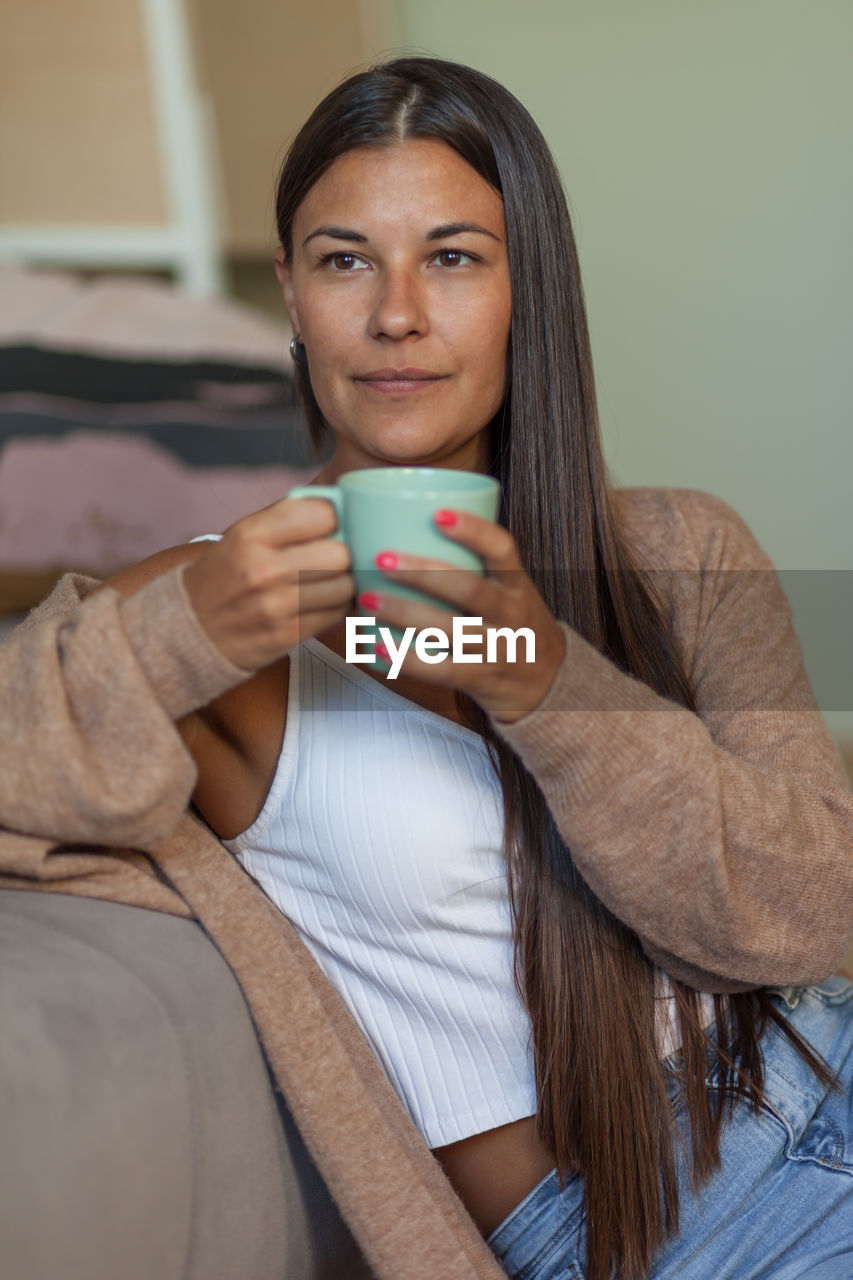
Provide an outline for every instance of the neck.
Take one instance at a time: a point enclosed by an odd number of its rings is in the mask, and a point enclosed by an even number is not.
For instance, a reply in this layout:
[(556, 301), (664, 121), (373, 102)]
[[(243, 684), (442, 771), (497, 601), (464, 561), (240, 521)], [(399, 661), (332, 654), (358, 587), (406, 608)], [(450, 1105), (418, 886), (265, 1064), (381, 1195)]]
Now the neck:
[(333, 484), (345, 473), (369, 468), (392, 467), (424, 467), (463, 470), (489, 474), (490, 450), (482, 439), (473, 440), (451, 455), (443, 457), (416, 457), (392, 461), (371, 456), (348, 447), (339, 440), (333, 456), (310, 483), (316, 484)]

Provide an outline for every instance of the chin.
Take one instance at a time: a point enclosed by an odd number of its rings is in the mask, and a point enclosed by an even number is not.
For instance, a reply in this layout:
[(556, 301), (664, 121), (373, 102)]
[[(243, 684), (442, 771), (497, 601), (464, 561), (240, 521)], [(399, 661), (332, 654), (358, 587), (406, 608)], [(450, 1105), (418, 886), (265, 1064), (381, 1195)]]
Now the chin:
[(366, 441), (359, 445), (359, 451), (367, 458), (376, 459), (374, 465), (394, 466), (440, 465), (443, 458), (455, 456), (460, 452), (460, 446), (435, 442), (435, 437), (425, 435), (407, 436), (401, 438)]

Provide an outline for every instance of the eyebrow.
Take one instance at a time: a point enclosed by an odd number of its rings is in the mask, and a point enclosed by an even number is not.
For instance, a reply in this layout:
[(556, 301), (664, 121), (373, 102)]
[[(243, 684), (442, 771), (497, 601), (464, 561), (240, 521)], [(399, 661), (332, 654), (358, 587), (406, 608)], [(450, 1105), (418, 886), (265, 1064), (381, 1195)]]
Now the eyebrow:
[[(459, 221), (441, 225), (428, 232), (425, 238), (428, 241), (440, 240), (464, 233), (472, 233), (485, 235), (497, 241), (501, 239), (495, 233), (476, 223), (464, 221)], [(303, 242), (303, 247), (312, 239), (319, 236), (326, 236), (335, 239), (358, 243), (368, 243), (368, 237), (354, 230), (332, 225), (325, 225), (316, 229), (307, 236)]]
[(367, 243), (368, 238), (364, 235), (353, 230), (335, 226), (321, 226), (308, 235), (303, 242), (303, 247), (312, 239), (319, 236), (327, 236), (334, 239), (353, 241), (359, 243)]
[(447, 238), (463, 233), (474, 233), (486, 235), (495, 240), (500, 239), (496, 234), (476, 223), (463, 221), (445, 224), (435, 228), (427, 234), (426, 239), (430, 241)]

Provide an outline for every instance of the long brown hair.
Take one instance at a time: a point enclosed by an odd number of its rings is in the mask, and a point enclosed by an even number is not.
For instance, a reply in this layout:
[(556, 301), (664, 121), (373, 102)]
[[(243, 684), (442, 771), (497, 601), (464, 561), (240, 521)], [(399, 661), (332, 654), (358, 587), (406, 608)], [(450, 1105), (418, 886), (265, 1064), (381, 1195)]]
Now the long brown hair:
[[(576, 249), (560, 179), (544, 138), (527, 112), (509, 92), (483, 73), (437, 59), (407, 56), (352, 76), (320, 103), (290, 147), (279, 176), (276, 205), (279, 240), (289, 258), (294, 213), (314, 182), (341, 155), (355, 147), (377, 146), (417, 137), (440, 139), (460, 154), (504, 199), (512, 293), (508, 392), (493, 426), (493, 472), (502, 484), (501, 520), (515, 537), (523, 565), (551, 611), (617, 664), (667, 698), (695, 711), (694, 697), (661, 607), (637, 573), (615, 517), (600, 443), (591, 354)], [(655, 1026), (656, 971), (635, 933), (619, 921), (583, 882), (534, 778), (498, 737), (474, 702), (459, 695), (459, 705), (486, 740), (501, 779), (505, 809), (505, 840), (518, 984), (532, 1020), (539, 1132), (561, 1173), (582, 1175), (587, 1222), (586, 1274), (590, 1280), (607, 1280), (614, 1268), (624, 1277), (643, 1277), (666, 1234), (678, 1229), (677, 1128)], [(696, 990), (672, 979), (682, 1045), (677, 1075), (690, 1125), (692, 1185), (699, 1187), (719, 1163), (719, 1139), (725, 1109), (741, 1097), (757, 1108), (764, 1084), (760, 1039), (769, 1019), (779, 1026), (827, 1083), (828, 1071), (776, 1011), (764, 990), (715, 998), (716, 1038), (705, 1033)], [(312, 392), (308, 367), (296, 371), (315, 448), (329, 432)], [(706, 1089), (707, 1072), (716, 1074), (718, 1089)]]

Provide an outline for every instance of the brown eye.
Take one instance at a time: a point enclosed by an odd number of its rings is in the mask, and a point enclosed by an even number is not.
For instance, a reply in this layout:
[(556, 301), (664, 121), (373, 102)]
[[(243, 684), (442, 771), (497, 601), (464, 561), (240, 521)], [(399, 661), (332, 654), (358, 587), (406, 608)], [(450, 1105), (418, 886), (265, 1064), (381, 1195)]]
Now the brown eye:
[(436, 259), (441, 267), (453, 268), (463, 265), (472, 260), (471, 255), (459, 250), (442, 250), (438, 254)]
[(328, 255), (324, 261), (331, 263), (336, 271), (345, 272), (361, 269), (366, 267), (367, 263), (356, 254), (345, 252), (339, 252)]

